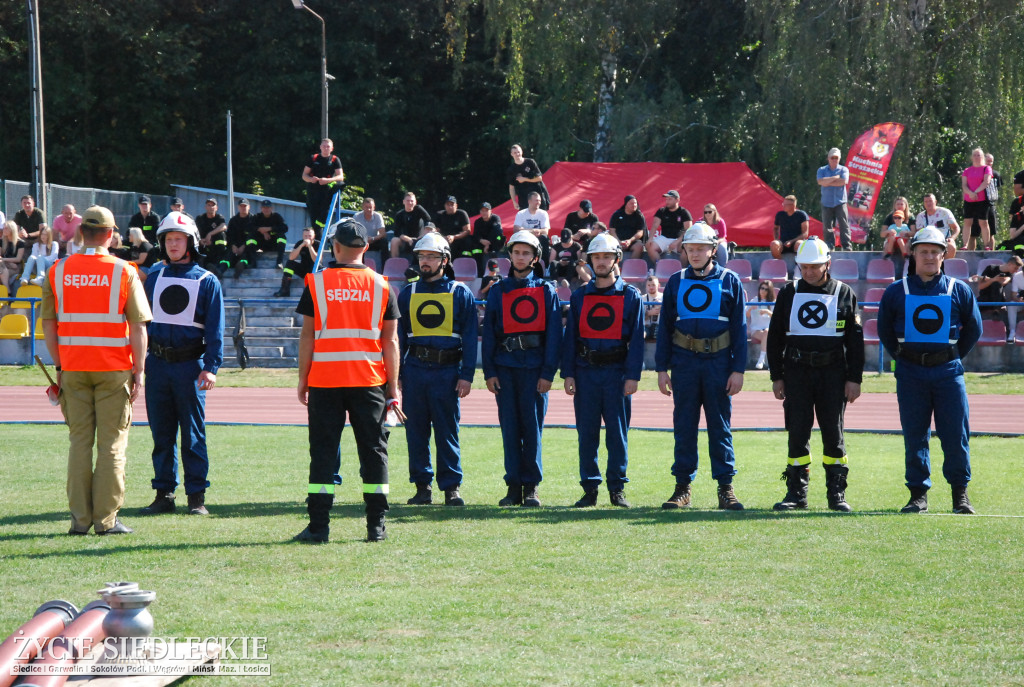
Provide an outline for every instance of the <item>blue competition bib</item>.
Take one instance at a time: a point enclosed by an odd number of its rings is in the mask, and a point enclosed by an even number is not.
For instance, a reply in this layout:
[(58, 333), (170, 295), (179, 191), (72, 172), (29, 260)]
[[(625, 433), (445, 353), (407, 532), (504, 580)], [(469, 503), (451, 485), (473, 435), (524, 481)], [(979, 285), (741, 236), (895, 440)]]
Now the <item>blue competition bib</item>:
[(710, 319), (714, 320), (725, 319), (720, 317), (722, 292), (722, 279), (715, 279), (704, 281), (681, 279), (679, 285), (676, 301), (677, 318), (682, 319)]
[(905, 295), (904, 341), (914, 343), (932, 343), (949, 344), (951, 339), (950, 333), (951, 325), (951, 312), (952, 300), (950, 295), (945, 294), (934, 296)]

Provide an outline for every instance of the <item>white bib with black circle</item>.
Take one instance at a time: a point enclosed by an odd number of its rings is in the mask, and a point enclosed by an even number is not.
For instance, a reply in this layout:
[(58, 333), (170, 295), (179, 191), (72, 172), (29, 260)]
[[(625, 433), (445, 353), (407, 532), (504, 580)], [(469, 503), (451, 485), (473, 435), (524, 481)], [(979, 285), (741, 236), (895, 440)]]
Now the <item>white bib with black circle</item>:
[(152, 310), (154, 323), (191, 326), (203, 328), (203, 324), (196, 322), (196, 313), (200, 284), (203, 279), (209, 276), (208, 272), (198, 279), (187, 279), (165, 276), (162, 269), (158, 274), (156, 284), (154, 288)]

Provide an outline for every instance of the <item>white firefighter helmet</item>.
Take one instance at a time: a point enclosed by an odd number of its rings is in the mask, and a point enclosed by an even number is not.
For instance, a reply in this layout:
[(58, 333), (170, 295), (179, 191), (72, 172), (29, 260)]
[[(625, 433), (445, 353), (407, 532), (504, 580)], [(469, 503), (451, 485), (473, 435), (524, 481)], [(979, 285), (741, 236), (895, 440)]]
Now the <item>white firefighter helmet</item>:
[(803, 242), (798, 251), (795, 258), (796, 263), (802, 265), (816, 265), (829, 263), (830, 257), (830, 252), (827, 245), (821, 240), (816, 237), (811, 237)]
[(531, 231), (521, 230), (512, 235), (507, 244), (507, 251), (511, 253), (512, 246), (518, 243), (526, 244), (532, 247), (536, 257), (541, 257), (541, 248), (539, 240)]
[(617, 262), (622, 259), (622, 252), (620, 243), (607, 232), (603, 232), (594, 237), (590, 242), (587, 249), (587, 256), (597, 253), (615, 253)]
[(684, 233), (683, 244), (700, 244), (716, 246), (718, 242), (717, 233), (709, 226), (703, 222), (696, 222)]
[(194, 254), (198, 254), (198, 249), (200, 238), (198, 230), (194, 220), (189, 216), (181, 212), (173, 211), (165, 216), (160, 223), (157, 230), (157, 238), (162, 250), (164, 242), (163, 237), (170, 232), (181, 232), (191, 239), (189, 243), (188, 250)]
[(910, 246), (912, 248), (917, 245), (928, 244), (933, 244), (945, 248), (947, 244), (945, 235), (941, 230), (929, 225), (918, 231), (911, 239)]
[(421, 237), (416, 243), (413, 249), (413, 253), (426, 252), (435, 252), (440, 254), (450, 262), (451, 260), (451, 251), (447, 240), (437, 232), (431, 232)]

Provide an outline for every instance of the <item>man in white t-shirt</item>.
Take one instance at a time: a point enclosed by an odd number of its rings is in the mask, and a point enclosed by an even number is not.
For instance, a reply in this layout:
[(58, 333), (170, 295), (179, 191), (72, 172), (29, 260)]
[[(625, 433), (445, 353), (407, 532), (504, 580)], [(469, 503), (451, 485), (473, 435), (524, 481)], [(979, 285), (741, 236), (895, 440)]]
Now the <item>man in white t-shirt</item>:
[(549, 255), (550, 243), (548, 235), (551, 227), (548, 212), (540, 208), (541, 196), (539, 192), (532, 192), (528, 197), (528, 208), (519, 211), (516, 215), (514, 222), (514, 231), (528, 231), (537, 237), (541, 245), (541, 255), (545, 256)]
[[(366, 197), (362, 203), (362, 211), (351, 218), (365, 228), (369, 241), (367, 253), (378, 259), (384, 258), (383, 252), (389, 244), (385, 223), (381, 213), (375, 211), (375, 202), (374, 198)], [(383, 261), (378, 264), (383, 266)]]
[(946, 238), (946, 250), (944, 258), (947, 260), (955, 256), (957, 251), (955, 242), (961, 231), (960, 227), (951, 211), (944, 207), (938, 206), (936, 196), (932, 193), (924, 194), (923, 201), (925, 211), (918, 214), (916, 220), (916, 232), (928, 226), (934, 227), (944, 234)]

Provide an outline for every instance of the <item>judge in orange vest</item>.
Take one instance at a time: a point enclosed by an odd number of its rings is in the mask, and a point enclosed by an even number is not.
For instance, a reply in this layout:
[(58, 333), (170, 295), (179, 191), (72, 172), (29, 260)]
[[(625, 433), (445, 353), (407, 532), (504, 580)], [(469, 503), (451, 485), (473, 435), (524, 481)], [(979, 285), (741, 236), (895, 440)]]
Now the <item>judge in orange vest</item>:
[[(117, 227), (111, 211), (95, 205), (84, 212), (81, 225), (83, 249), (53, 265), (43, 285), (41, 316), (46, 345), (57, 371), (60, 405), (70, 432), (67, 491), (72, 521), (69, 535), (86, 535), (92, 526), (98, 535), (132, 533), (117, 517), (124, 500), (125, 453), (132, 416), (132, 405), (142, 389), (144, 362), (147, 344), (146, 323), (153, 318), (135, 266), (108, 254), (106, 247)], [(95, 468), (93, 464), (93, 443), (96, 447)]]
[(298, 358), (299, 378), (297, 390), (299, 401), (307, 406), (310, 461), (307, 508), (310, 522), (294, 540), (309, 543), (327, 543), (336, 484), (340, 484), (340, 441), (347, 414), (357, 446), (366, 512), (367, 541), (382, 541), (386, 536), (384, 520), (388, 507), (388, 468), (386, 416), (389, 404), (398, 402), (399, 347), (397, 333), (399, 314), (396, 299), (385, 278), (371, 270), (361, 261), (369, 243), (365, 228), (348, 218), (335, 225), (332, 245), (335, 263), (325, 270), (306, 275), (306, 286), (295, 311), (303, 316)]

